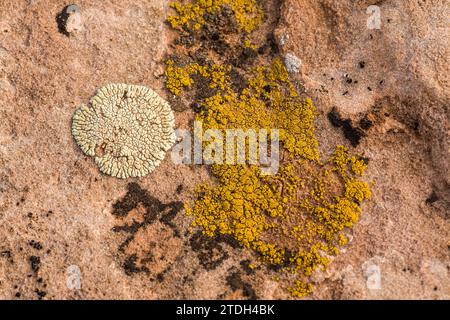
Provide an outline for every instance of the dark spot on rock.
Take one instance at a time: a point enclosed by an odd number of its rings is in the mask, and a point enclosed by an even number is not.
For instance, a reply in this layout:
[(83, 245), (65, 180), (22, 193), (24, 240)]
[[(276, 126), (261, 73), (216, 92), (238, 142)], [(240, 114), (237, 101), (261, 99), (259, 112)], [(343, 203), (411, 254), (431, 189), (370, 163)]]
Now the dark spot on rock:
[(239, 72), (238, 72), (236, 68), (232, 68), (229, 75), (231, 82), (232, 89), (240, 95), (242, 92), (247, 86), (247, 82), (244, 76)]
[[(115, 232), (123, 232), (128, 234), (124, 241), (120, 244), (118, 249), (120, 253), (125, 253), (125, 250), (134, 239), (138, 231), (146, 228), (151, 224), (158, 220), (171, 229), (176, 237), (180, 237), (179, 231), (177, 227), (172, 221), (184, 206), (182, 202), (178, 201), (167, 203), (163, 203), (158, 199), (152, 196), (145, 190), (141, 188), (138, 184), (133, 182), (128, 184), (128, 192), (122, 199), (113, 204), (113, 210), (112, 214), (117, 217), (122, 218), (126, 217), (132, 210), (138, 208), (141, 204), (145, 210), (142, 216), (142, 220), (138, 222), (134, 220), (129, 224), (114, 226), (112, 230)], [(141, 267), (136, 266), (138, 258), (136, 254), (132, 254), (125, 258), (123, 265), (126, 274), (131, 275), (138, 272), (143, 272), (147, 273), (150, 271), (145, 266)]]
[(137, 260), (137, 256), (134, 254), (126, 258), (123, 264), (123, 267), (126, 275), (130, 276), (134, 274), (134, 273), (138, 273), (142, 272), (147, 273), (149, 272), (148, 268), (144, 267), (137, 267), (136, 262)]
[(221, 38), (219, 32), (215, 32), (210, 35), (211, 40), (216, 41), (220, 39)]
[(198, 103), (197, 102), (193, 102), (191, 105), (191, 109), (196, 113), (201, 113), (203, 110), (202, 106)]
[(191, 48), (195, 43), (195, 38), (193, 34), (189, 33), (185, 33), (175, 40), (175, 44), (180, 45), (181, 45), (187, 48)]
[(255, 291), (252, 286), (248, 283), (243, 281), (239, 272), (233, 272), (225, 278), (227, 283), (233, 291), (242, 290), (244, 296), (248, 298), (250, 300), (257, 300), (257, 296)]
[(345, 91), (342, 95), (344, 96), (348, 94), (349, 92), (350, 91)]
[(367, 88), (368, 91), (372, 91), (372, 89), (370, 86), (368, 87)]
[(190, 238), (189, 243), (193, 251), (197, 253), (197, 256), (201, 265), (207, 270), (214, 270), (226, 260), (229, 256), (227, 252), (224, 249), (221, 243), (221, 239), (217, 237), (214, 238), (203, 235), (201, 231), (199, 231)]
[(176, 189), (176, 193), (178, 194), (182, 194), (181, 193), (183, 189), (183, 185), (181, 184), (179, 184)]
[(328, 118), (331, 124), (335, 127), (341, 127), (342, 123), (342, 121), (340, 115), (335, 107), (333, 107), (331, 111), (328, 114)]
[(358, 67), (362, 69), (365, 68), (366, 63), (364, 62), (366, 61), (361, 61), (357, 64), (360, 66)]
[(420, 125), (419, 121), (414, 121), (412, 125), (412, 129), (417, 132), (419, 131)]
[(30, 265), (33, 272), (36, 273), (39, 271), (41, 262), (40, 258), (36, 256), (30, 256), (29, 259)]
[(161, 273), (157, 274), (156, 279), (158, 282), (163, 282), (165, 275), (162, 271)]
[(342, 119), (340, 115), (335, 107), (328, 113), (328, 118), (330, 122), (333, 126), (342, 128), (345, 138), (350, 142), (353, 147), (356, 147), (360, 142), (361, 138), (365, 136), (363, 132), (360, 128), (354, 127), (350, 119)]
[(369, 129), (373, 126), (373, 122), (367, 117), (367, 115), (360, 119), (359, 124), (360, 128), (364, 130), (368, 130)]
[(42, 250), (43, 248), (43, 247), (40, 242), (34, 240), (30, 240), (28, 243), (30, 246), (37, 250)]
[(426, 200), (427, 201), (425, 201), (427, 205), (431, 205), (432, 204), (439, 200), (439, 197), (435, 191), (433, 190), (431, 194)]
[(16, 298), (20, 298), (21, 297), (21, 293), (20, 292), (16, 292), (15, 295)]
[(38, 289), (35, 289), (35, 293), (37, 294), (39, 300), (43, 299), (47, 294), (45, 291), (42, 291)]
[(203, 100), (216, 94), (217, 90), (217, 88), (210, 88), (210, 80), (199, 75), (193, 75), (192, 78), (194, 82), (193, 87), (195, 93), (194, 96), (194, 101), (203, 101)]
[(207, 23), (202, 28), (204, 32), (208, 32), (219, 31), (220, 33), (227, 34), (231, 33), (237, 30), (237, 24), (234, 13), (228, 5), (224, 5), (220, 11), (215, 13), (205, 13), (204, 18)]
[(249, 260), (244, 260), (240, 262), (240, 264), (245, 273), (248, 275), (254, 274), (256, 272), (250, 267), (251, 261)]
[(266, 42), (260, 47), (257, 49), (258, 54), (270, 54), (273, 56), (277, 55), (279, 52), (279, 48), (276, 42), (275, 37), (273, 33), (269, 33), (267, 37)]
[(6, 260), (10, 263), (14, 263), (12, 256), (12, 254), (10, 250), (5, 250), (0, 252), (0, 256), (6, 258)]
[(291, 259), (295, 256), (293, 252), (290, 250), (286, 248), (285, 249), (283, 260), (284, 261), (280, 264), (272, 264), (268, 265), (268, 269), (273, 271), (278, 272), (282, 270), (282, 269), (290, 266), (291, 265), (292, 265)]
[(244, 48), (241, 52), (238, 58), (233, 61), (232, 64), (237, 67), (241, 67), (252, 64), (257, 56), (257, 51), (251, 48)]
[(370, 159), (369, 158), (360, 156), (359, 159), (359, 160), (363, 161), (365, 165), (368, 165)]

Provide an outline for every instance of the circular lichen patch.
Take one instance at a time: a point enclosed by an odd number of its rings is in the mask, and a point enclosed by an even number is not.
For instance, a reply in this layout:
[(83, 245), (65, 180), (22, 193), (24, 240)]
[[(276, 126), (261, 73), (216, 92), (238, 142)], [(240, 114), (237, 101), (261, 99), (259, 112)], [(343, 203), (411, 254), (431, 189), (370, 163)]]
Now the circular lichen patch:
[(72, 126), (72, 133), (77, 143), (86, 155), (92, 156), (102, 172), (120, 178), (141, 177), (153, 171), (165, 157), (165, 153), (175, 144), (174, 121), (174, 115), (168, 103), (152, 90), (143, 86), (120, 84), (109, 84), (99, 89), (88, 106), (83, 105), (74, 112)]

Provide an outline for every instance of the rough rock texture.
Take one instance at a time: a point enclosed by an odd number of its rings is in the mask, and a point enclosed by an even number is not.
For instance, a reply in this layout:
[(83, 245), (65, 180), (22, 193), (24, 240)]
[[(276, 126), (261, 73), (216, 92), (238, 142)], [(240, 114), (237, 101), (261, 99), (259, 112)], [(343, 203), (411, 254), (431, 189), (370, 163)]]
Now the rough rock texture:
[[(50, 299), (111, 298), (125, 299), (188, 298), (289, 298), (281, 284), (272, 280), (273, 272), (248, 268), (249, 251), (243, 251), (228, 239), (205, 239), (197, 232), (189, 233), (189, 219), (184, 216), (181, 203), (191, 198), (194, 185), (209, 178), (205, 168), (173, 164), (167, 156), (159, 168), (143, 179), (120, 180), (101, 174), (93, 161), (79, 150), (70, 133), (71, 118), (75, 109), (90, 98), (97, 88), (108, 83), (132, 83), (151, 87), (164, 97), (161, 59), (169, 49), (173, 34), (163, 22), (167, 14), (167, 2), (162, 0), (144, 1), (77, 1), (84, 28), (68, 36), (60, 32), (56, 18), (68, 3), (56, 0), (2, 0), (0, 4), (0, 210), (0, 298)], [(448, 196), (448, 94), (448, 9), (447, 1), (376, 1), (381, 10), (382, 24), (380, 31), (367, 29), (367, 8), (372, 1), (284, 0), (276, 33), (282, 54), (293, 54), (302, 62), (296, 77), (302, 89), (312, 96), (320, 112), (316, 126), (324, 154), (339, 142), (350, 145), (341, 131), (361, 134), (356, 150), (369, 159), (368, 176), (373, 182), (373, 199), (363, 206), (362, 218), (350, 235), (353, 240), (325, 273), (314, 275), (316, 288), (311, 298), (450, 298), (449, 256), (450, 236)], [(327, 116), (333, 106), (342, 119), (350, 119), (353, 126), (332, 127)], [(186, 128), (193, 116), (190, 111), (176, 112), (176, 126)], [(80, 272), (79, 291), (76, 274)]]
[[(450, 298), (449, 266), (449, 177), (449, 124), (450, 86), (449, 79), (450, 31), (447, 25), (450, 8), (447, 1), (409, 1), (391, 0), (379, 1), (287, 0), (282, 4), (280, 22), (276, 30), (277, 40), (283, 54), (295, 54), (302, 62), (301, 73), (298, 77), (305, 91), (314, 98), (316, 105), (324, 115), (333, 110), (343, 119), (350, 119), (353, 127), (363, 134), (357, 150), (370, 160), (368, 174), (373, 182), (374, 198), (364, 208), (362, 220), (354, 230), (353, 241), (346, 253), (339, 257), (327, 275), (318, 277), (323, 282), (316, 292), (318, 297), (341, 298)], [(320, 142), (332, 145), (343, 138), (339, 129), (331, 128), (326, 116), (319, 117)], [(364, 264), (368, 261), (380, 268), (381, 289), (367, 289)], [(380, 7), (381, 29), (369, 29), (367, 23), (370, 16), (365, 10), (372, 4)]]

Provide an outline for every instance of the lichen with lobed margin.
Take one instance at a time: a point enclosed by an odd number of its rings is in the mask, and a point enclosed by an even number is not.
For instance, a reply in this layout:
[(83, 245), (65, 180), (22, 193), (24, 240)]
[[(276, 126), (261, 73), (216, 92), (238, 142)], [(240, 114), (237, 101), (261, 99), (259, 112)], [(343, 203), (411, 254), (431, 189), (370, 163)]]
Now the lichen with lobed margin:
[[(225, 130), (230, 128), (249, 129), (267, 129), (276, 128), (280, 130), (281, 162), (278, 174), (271, 176), (262, 174), (257, 165), (236, 165), (216, 164), (211, 166), (211, 171), (216, 180), (215, 184), (202, 184), (198, 186), (194, 202), (186, 205), (187, 214), (194, 217), (193, 226), (199, 226), (207, 236), (230, 235), (246, 247), (258, 253), (260, 263), (275, 266), (282, 272), (296, 274), (296, 280), (287, 288), (293, 296), (301, 297), (310, 293), (312, 289), (309, 278), (316, 269), (325, 269), (333, 256), (339, 254), (339, 248), (347, 243), (345, 228), (351, 228), (358, 219), (361, 212), (360, 203), (372, 195), (367, 183), (360, 179), (367, 165), (359, 157), (350, 155), (345, 147), (339, 145), (327, 161), (320, 160), (314, 125), (316, 110), (310, 99), (298, 95), (283, 64), (278, 58), (269, 65), (252, 69), (247, 80), (248, 86), (241, 92), (234, 91), (229, 75), (230, 67), (216, 64), (204, 66), (195, 63), (179, 66), (172, 60), (167, 60), (166, 75), (166, 86), (171, 93), (178, 95), (193, 88), (195, 77), (204, 77), (215, 94), (199, 102), (201, 111), (195, 117), (203, 122), (203, 130), (214, 129)], [(250, 0), (249, 6), (258, 6)], [(183, 12), (178, 6), (178, 14)]]

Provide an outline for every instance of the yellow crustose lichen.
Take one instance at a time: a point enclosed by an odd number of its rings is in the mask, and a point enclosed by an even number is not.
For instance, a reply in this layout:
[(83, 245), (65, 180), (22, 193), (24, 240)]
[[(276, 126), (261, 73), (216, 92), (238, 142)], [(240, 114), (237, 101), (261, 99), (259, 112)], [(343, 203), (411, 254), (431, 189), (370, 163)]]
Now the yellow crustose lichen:
[[(209, 236), (220, 234), (231, 235), (243, 245), (255, 251), (263, 263), (280, 266), (284, 272), (297, 274), (297, 278), (288, 289), (293, 296), (301, 297), (311, 292), (312, 286), (307, 278), (318, 268), (325, 269), (331, 257), (339, 252), (339, 248), (349, 241), (343, 232), (357, 221), (361, 212), (360, 203), (372, 195), (369, 186), (360, 179), (367, 165), (361, 159), (348, 155), (348, 150), (342, 146), (338, 146), (332, 156), (326, 162), (319, 159), (318, 144), (314, 130), (315, 109), (310, 99), (301, 99), (289, 79), (289, 75), (281, 61), (276, 60), (268, 67), (255, 68), (247, 80), (248, 86), (240, 93), (233, 91), (228, 75), (230, 69), (221, 65), (203, 66), (195, 63), (185, 66), (178, 66), (169, 59), (166, 70), (166, 86), (176, 96), (191, 87), (198, 76), (208, 79), (211, 90), (211, 96), (199, 102), (201, 106), (197, 119), (203, 121), (203, 130), (214, 129), (265, 129), (270, 133), (271, 128), (279, 129), (282, 148), (280, 169), (276, 175), (263, 175), (259, 167), (254, 165), (232, 165), (218, 164), (212, 165), (212, 173), (218, 180), (214, 185), (198, 185), (197, 198), (192, 204), (186, 204), (187, 213), (194, 217), (194, 226), (198, 226)], [(167, 19), (173, 28), (197, 30), (206, 23), (204, 16), (217, 14), (226, 7), (232, 10), (240, 32), (247, 34), (256, 29), (262, 20), (263, 12), (255, 0), (195, 0), (191, 3), (171, 4), (178, 14)], [(256, 48), (249, 39), (245, 38), (244, 47)]]
[(153, 171), (160, 163), (164, 159), (166, 151), (170, 149), (175, 142), (174, 123), (174, 115), (168, 103), (152, 90), (143, 86), (120, 84), (110, 84), (99, 89), (96, 94), (91, 100), (89, 106), (83, 105), (74, 112), (72, 126), (72, 133), (76, 141), (86, 155), (92, 156), (102, 172), (120, 178), (141, 177)]
[(225, 73), (226, 71), (224, 67), (215, 65), (211, 67), (200, 66), (199, 64), (191, 64), (185, 67), (177, 67), (171, 59), (166, 62), (166, 86), (169, 91), (175, 95), (179, 95), (184, 88), (188, 87), (193, 84), (192, 75), (198, 75), (210, 79), (209, 87), (213, 89), (218, 87), (223, 90), (225, 82)]
[(241, 31), (250, 32), (256, 29), (261, 22), (262, 21), (263, 13), (256, 0), (194, 0), (193, 3), (189, 3), (181, 4), (177, 2), (174, 2), (169, 5), (177, 12), (177, 15), (169, 16), (167, 20), (173, 28), (191, 28), (197, 30), (206, 23), (205, 18), (205, 14), (215, 14), (217, 13), (226, 6), (230, 8), (234, 15), (238, 26)]
[(197, 191), (198, 199), (186, 207), (187, 213), (195, 218), (194, 225), (202, 228), (205, 234), (212, 236), (219, 234), (231, 235), (246, 247), (258, 253), (264, 263), (281, 266), (285, 271), (297, 273), (298, 278), (289, 289), (293, 296), (302, 297), (313, 289), (307, 278), (318, 268), (324, 268), (328, 265), (330, 255), (338, 254), (338, 247), (348, 242), (343, 233), (344, 229), (352, 226), (358, 219), (361, 210), (358, 203), (370, 197), (370, 188), (365, 182), (358, 180), (366, 166), (362, 160), (349, 156), (346, 148), (339, 146), (328, 161), (323, 162), (319, 159), (318, 144), (314, 130), (315, 109), (310, 99), (302, 100), (296, 92), (281, 61), (275, 60), (270, 67), (259, 67), (253, 70), (252, 75), (248, 80), (248, 86), (239, 94), (233, 91), (227, 76), (227, 69), (219, 66), (203, 67), (195, 64), (177, 68), (172, 60), (167, 63), (167, 86), (172, 93), (179, 94), (193, 84), (191, 74), (198, 74), (208, 79), (215, 90), (213, 95), (201, 102), (203, 111), (196, 116), (203, 121), (203, 131), (212, 128), (222, 130), (231, 128), (280, 129), (280, 139), (283, 159), (277, 174), (272, 176), (262, 175), (258, 165), (212, 165), (212, 173), (217, 179), (216, 185), (199, 185)]

